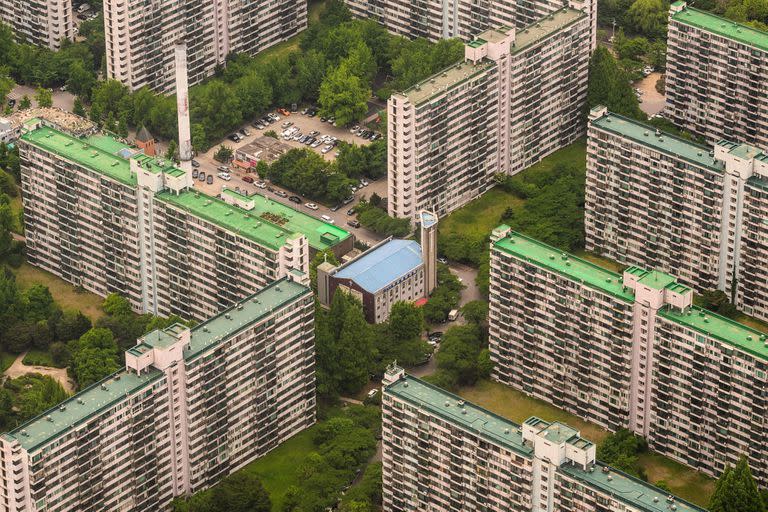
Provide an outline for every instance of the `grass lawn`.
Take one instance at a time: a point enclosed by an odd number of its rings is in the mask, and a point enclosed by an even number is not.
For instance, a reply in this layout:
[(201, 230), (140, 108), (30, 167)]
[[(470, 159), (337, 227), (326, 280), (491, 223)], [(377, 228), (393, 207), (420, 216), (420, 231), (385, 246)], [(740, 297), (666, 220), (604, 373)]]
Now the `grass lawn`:
[(78, 293), (72, 285), (57, 277), (47, 272), (37, 268), (25, 262), (17, 269), (11, 269), (15, 275), (20, 289), (24, 290), (36, 284), (41, 284), (48, 287), (55, 301), (64, 309), (72, 309), (79, 310), (93, 321), (104, 315), (100, 307), (103, 301), (101, 297), (88, 292)]
[[(440, 220), (439, 231), (444, 234), (457, 233), (463, 234), (473, 237), (483, 237), (489, 235), (492, 229), (500, 225), (500, 217), (508, 207), (512, 207), (517, 214), (522, 210), (525, 200), (503, 190), (499, 187), (495, 187), (487, 192), (482, 196)], [(576, 142), (556, 152), (521, 173), (526, 174), (536, 174), (550, 171), (560, 163), (577, 163), (584, 168), (586, 164), (586, 143), (583, 138)]]
[(0, 373), (5, 372), (13, 363), (18, 356), (17, 355), (2, 351), (0, 351)]
[(55, 368), (63, 368), (62, 366), (58, 366), (53, 362), (51, 354), (47, 351), (43, 351), (35, 349), (30, 349), (27, 353), (22, 362), (26, 365), (39, 366), (43, 366)]
[(597, 254), (583, 250), (579, 250), (575, 252), (575, 256), (614, 272), (619, 273), (627, 266), (621, 264), (617, 261), (602, 257)]
[[(301, 34), (297, 34), (283, 42), (273, 46), (266, 50), (257, 54), (254, 58), (254, 62), (263, 63), (273, 59), (285, 56), (295, 51), (299, 50), (299, 43)], [(318, 22), (321, 12), (325, 9), (326, 5), (324, 0), (310, 2), (308, 9), (308, 19), (309, 23)]]
[(298, 484), (297, 470), (309, 453), (315, 449), (312, 441), (312, 437), (317, 425), (296, 435), (263, 457), (246, 466), (243, 471), (259, 476), (272, 501), (272, 510), (277, 511), (281, 510), (284, 498), (289, 487)]
[(22, 227), (20, 221), (20, 213), (23, 208), (21, 194), (19, 193), (16, 197), (12, 198), (10, 204), (13, 215), (13, 222), (12, 231), (16, 233), (22, 233)]
[[(533, 415), (548, 421), (560, 421), (580, 430), (583, 437), (599, 444), (607, 437), (608, 431), (596, 425), (584, 421), (578, 417), (539, 400), (529, 397), (523, 393), (501, 384), (485, 380), (478, 382), (475, 386), (461, 389), (458, 394), (464, 398), (519, 424)], [(658, 454), (648, 453), (640, 457), (640, 462), (648, 476), (650, 483), (665, 481), (673, 493), (700, 506), (706, 506), (714, 489), (714, 480)]]
[(735, 320), (748, 326), (754, 329), (758, 330), (762, 332), (768, 333), (768, 323), (762, 321), (747, 315), (743, 314), (739, 314)]

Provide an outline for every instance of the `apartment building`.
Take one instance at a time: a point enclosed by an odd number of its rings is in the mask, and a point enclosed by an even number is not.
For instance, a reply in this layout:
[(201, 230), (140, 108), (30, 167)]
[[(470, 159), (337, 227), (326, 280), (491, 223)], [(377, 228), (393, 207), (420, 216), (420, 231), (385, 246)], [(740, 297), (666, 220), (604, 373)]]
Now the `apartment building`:
[(388, 102), (388, 209), (391, 216), (416, 218), (420, 210), (427, 209), (441, 216), (447, 214), (479, 196), (494, 185), (495, 174), (514, 174), (573, 141), (583, 133), (581, 118), (585, 99), (589, 56), (589, 18), (579, 10), (563, 8), (520, 30), (506, 27), (486, 31), (465, 45), (465, 59), (401, 93), (392, 94)]
[(688, 6), (683, 0), (671, 4), (669, 20), (666, 81), (667, 106), (673, 122), (678, 126), (704, 137), (711, 145), (722, 139), (768, 148), (768, 33)]
[(646, 438), (652, 449), (709, 475), (718, 476), (728, 464), (734, 465), (743, 454), (749, 458), (755, 476), (762, 485), (768, 484), (768, 452), (760, 437), (766, 428), (766, 392), (768, 388), (768, 335), (693, 305), (693, 291), (668, 274), (631, 265), (618, 274), (500, 226), (492, 234), (490, 285), (489, 342), (496, 380), (612, 430), (626, 428)]
[(60, 48), (62, 40), (74, 38), (77, 32), (71, 0), (0, 0), (0, 22), (9, 25), (13, 30), (17, 40), (55, 50)]
[(310, 258), (319, 250), (335, 250), (339, 256), (353, 248), (352, 234), (259, 195), (246, 196), (225, 188), (218, 199), (196, 191), (191, 176), (162, 159), (153, 158), (112, 137), (97, 133), (80, 139), (47, 125), (44, 120), (31, 120), (19, 142), (28, 262), (101, 296), (116, 292), (126, 296), (136, 311), (165, 315), (176, 314), (185, 318), (204, 319), (275, 280), (296, 271), (308, 275)]
[(655, 269), (678, 276), (681, 282), (699, 291), (722, 289), (741, 310), (762, 319), (768, 319), (768, 290), (765, 277), (768, 270), (768, 227), (763, 221), (766, 211), (765, 192), (768, 187), (768, 153), (749, 145), (720, 140), (713, 148), (696, 144), (630, 119), (609, 112), (602, 106), (591, 110), (588, 130), (585, 214), (586, 248), (615, 260)]
[(121, 81), (133, 91), (145, 86), (157, 92), (170, 93), (174, 91), (174, 44), (181, 40), (187, 42), (189, 84), (193, 85), (212, 75), (216, 67), (225, 64), (227, 56), (232, 53), (254, 54), (285, 40), (307, 27), (307, 4), (298, 0), (235, 2), (223, 0), (194, 0), (185, 2), (182, 9), (176, 0), (161, 0), (150, 6), (143, 0), (103, 0), (104, 13), (107, 69), (109, 78)]
[(425, 38), (432, 41), (448, 38), (458, 38), (468, 41), (481, 32), (498, 27), (514, 27), (522, 29), (567, 6), (581, 11), (588, 15), (591, 35), (591, 49), (596, 45), (596, 24), (597, 2), (590, 0), (570, 0), (566, 2), (550, 0), (517, 0), (513, 2), (466, 0), (347, 0), (347, 4), (355, 17), (375, 20), (392, 33), (410, 38)]
[(387, 512), (434, 511), (491, 511), (528, 510), (538, 512), (582, 511), (627, 512), (703, 512), (703, 510), (648, 484), (597, 461), (595, 444), (581, 437), (579, 431), (567, 425), (532, 417), (519, 425), (419, 379), (405, 374), (402, 369), (392, 366), (385, 372), (382, 406), (383, 466), (383, 510)]
[(147, 334), (125, 353), (125, 367), (8, 433), (0, 435), (0, 509), (10, 512), (58, 511), (169, 510), (172, 499), (205, 489), (315, 423), (313, 300), (310, 288), (284, 277), (218, 315), (191, 329), (179, 324)]

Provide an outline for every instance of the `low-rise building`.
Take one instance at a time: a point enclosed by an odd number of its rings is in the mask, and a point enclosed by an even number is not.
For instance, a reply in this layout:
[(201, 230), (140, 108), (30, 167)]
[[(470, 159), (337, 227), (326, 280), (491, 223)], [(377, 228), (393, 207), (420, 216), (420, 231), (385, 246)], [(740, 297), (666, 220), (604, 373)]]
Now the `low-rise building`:
[(765, 277), (768, 273), (768, 225), (764, 223), (768, 182), (768, 153), (752, 146), (721, 140), (713, 147), (702, 146), (628, 118), (610, 113), (602, 106), (591, 110), (588, 130), (585, 211), (586, 248), (615, 260), (660, 270), (678, 276), (681, 282), (700, 292), (717, 289), (725, 291), (738, 308), (760, 319), (768, 320), (768, 286)]
[(743, 455), (748, 457), (755, 476), (764, 486), (768, 481), (768, 444), (760, 437), (767, 427), (765, 395), (768, 390), (768, 335), (693, 305), (693, 291), (670, 275), (631, 265), (618, 274), (500, 226), (492, 234), (490, 285), (489, 339), (494, 379), (614, 431), (624, 427), (646, 438), (651, 448), (682, 463), (716, 477), (729, 464), (734, 465)]
[(203, 490), (315, 423), (313, 300), (311, 289), (290, 279), (281, 279), (192, 329), (179, 324), (144, 335), (125, 355), (125, 367), (0, 437), (0, 509), (10, 512), (58, 511), (63, 512), (88, 512), (122, 510), (170, 510), (171, 499)]
[(393, 305), (398, 302), (415, 302), (427, 298), (437, 284), (436, 275), (436, 253), (437, 216), (425, 211), (420, 214), (421, 245), (415, 241), (388, 238), (357, 257), (339, 266), (334, 266), (326, 261), (317, 267), (318, 297), (322, 304), (329, 306), (337, 290), (341, 290), (354, 296), (360, 300), (367, 320), (372, 323), (382, 323), (388, 319)]
[(308, 275), (309, 261), (317, 250), (334, 250), (339, 257), (353, 248), (354, 238), (349, 232), (259, 195), (246, 196), (226, 188), (218, 199), (194, 190), (191, 176), (164, 159), (152, 158), (114, 137), (99, 134), (78, 138), (39, 122), (26, 126), (26, 133), (19, 139), (26, 242), (29, 262), (101, 296), (116, 292), (126, 296), (136, 311), (203, 319), (294, 270)]
[(17, 40), (55, 50), (59, 49), (63, 40), (72, 40), (77, 33), (77, 29), (71, 0), (0, 0), (0, 21), (10, 26), (14, 32)]
[(768, 32), (688, 6), (685, 1), (676, 1), (670, 6), (665, 85), (667, 107), (673, 122), (679, 127), (702, 136), (712, 145), (723, 139), (768, 148)]
[(589, 18), (580, 10), (565, 8), (554, 12), (522, 29), (506, 27), (485, 31), (466, 44), (464, 61), (448, 68), (401, 93), (394, 93), (388, 101), (388, 209), (390, 216), (415, 218), (423, 208), (444, 216), (481, 195), (494, 184), (495, 174), (514, 174), (539, 161), (552, 152), (574, 141), (583, 134), (582, 112), (586, 98), (587, 71), (590, 51)]
[(383, 508), (385, 512), (484, 510), (498, 512), (513, 510), (547, 512), (586, 511), (623, 512), (704, 512), (700, 508), (651, 485), (597, 461), (595, 444), (581, 437), (579, 431), (567, 425), (532, 417), (519, 425), (417, 378), (406, 375), (402, 369), (392, 366), (385, 372), (382, 405), (383, 469)]

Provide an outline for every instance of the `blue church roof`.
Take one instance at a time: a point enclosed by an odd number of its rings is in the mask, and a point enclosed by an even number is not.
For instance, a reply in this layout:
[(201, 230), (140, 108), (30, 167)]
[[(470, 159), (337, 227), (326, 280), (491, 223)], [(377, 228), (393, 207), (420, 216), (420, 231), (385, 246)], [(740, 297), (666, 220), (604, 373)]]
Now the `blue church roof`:
[(369, 293), (374, 293), (413, 270), (423, 263), (421, 248), (417, 242), (408, 240), (392, 240), (363, 255), (336, 273), (334, 277), (352, 280)]

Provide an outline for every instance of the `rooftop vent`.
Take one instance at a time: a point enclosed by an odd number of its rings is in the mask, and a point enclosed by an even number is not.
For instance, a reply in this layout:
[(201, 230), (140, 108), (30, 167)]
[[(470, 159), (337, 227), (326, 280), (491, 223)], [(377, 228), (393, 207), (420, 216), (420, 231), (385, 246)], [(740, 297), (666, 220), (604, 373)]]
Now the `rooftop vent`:
[(62, 412), (66, 410), (66, 406), (62, 404), (61, 406), (60, 404), (59, 411), (63, 411)]
[(28, 432), (26, 430), (22, 430), (21, 433), (22, 436), (28, 437)]
[(446, 406), (444, 407), (450, 407), (450, 402), (447, 400), (446, 400), (444, 405)]
[(101, 389), (106, 391), (107, 390), (107, 386), (105, 384), (101, 384)]
[(53, 418), (49, 415), (47, 415), (46, 418), (47, 421), (52, 422), (53, 422)]
[(505, 428), (504, 431), (505, 434), (509, 434), (510, 433), (510, 429), (509, 428)]
[(81, 398), (77, 398), (77, 403), (80, 404), (84, 404), (84, 402)]

